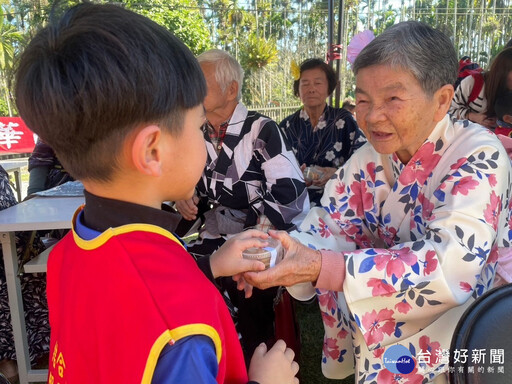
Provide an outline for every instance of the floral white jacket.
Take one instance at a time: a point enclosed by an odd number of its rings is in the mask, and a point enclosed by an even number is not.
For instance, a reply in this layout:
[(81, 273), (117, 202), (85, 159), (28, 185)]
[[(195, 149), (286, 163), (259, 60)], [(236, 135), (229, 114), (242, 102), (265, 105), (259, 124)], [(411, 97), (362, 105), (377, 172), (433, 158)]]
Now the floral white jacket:
[[(508, 247), (512, 234), (509, 197), (512, 171), (509, 158), (496, 136), (478, 125), (466, 121), (452, 122), (447, 115), (437, 126), (406, 166), (394, 155), (379, 155), (369, 143), (359, 149), (328, 183), (321, 201), (323, 208), (313, 208), (301, 226), (302, 232), (293, 235), (312, 248), (332, 250), (345, 259), (346, 275), (342, 292), (317, 290), (326, 333), (324, 342), (323, 373), (329, 378), (343, 378), (353, 373), (354, 363), (357, 383), (420, 383), (430, 381), (447, 369), (451, 337), (458, 320), (467, 306), (491, 287), (495, 276), (498, 247)], [(415, 368), (410, 374), (394, 374), (384, 367), (383, 354), (393, 344), (405, 346), (415, 360)]]

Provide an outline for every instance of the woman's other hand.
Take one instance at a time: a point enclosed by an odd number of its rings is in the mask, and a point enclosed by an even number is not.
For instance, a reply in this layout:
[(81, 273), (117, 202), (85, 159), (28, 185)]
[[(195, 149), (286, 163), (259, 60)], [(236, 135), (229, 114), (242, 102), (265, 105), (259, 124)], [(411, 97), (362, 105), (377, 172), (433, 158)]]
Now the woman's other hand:
[(330, 180), (337, 170), (337, 168), (329, 167), (322, 167), (316, 166), (316, 168), (322, 172), (322, 176), (318, 179), (313, 181), (312, 184), (316, 186), (323, 187), (324, 187), (326, 183)]

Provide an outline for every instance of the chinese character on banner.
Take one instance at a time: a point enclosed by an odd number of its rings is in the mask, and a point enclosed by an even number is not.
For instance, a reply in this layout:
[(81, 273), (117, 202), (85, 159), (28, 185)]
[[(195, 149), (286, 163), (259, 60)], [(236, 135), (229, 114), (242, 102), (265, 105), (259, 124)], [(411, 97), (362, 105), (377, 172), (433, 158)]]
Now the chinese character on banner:
[(504, 364), (504, 349), (490, 349), (490, 363), (493, 364)]
[(20, 117), (0, 117), (0, 154), (17, 153), (31, 153), (33, 150), (38, 137), (31, 132)]

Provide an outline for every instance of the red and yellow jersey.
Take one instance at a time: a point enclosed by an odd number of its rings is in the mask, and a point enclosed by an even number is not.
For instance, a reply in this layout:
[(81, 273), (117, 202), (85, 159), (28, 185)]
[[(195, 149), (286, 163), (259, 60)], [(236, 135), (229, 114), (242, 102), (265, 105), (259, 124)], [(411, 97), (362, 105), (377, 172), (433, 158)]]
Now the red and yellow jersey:
[(172, 234), (160, 227), (147, 224), (132, 224), (108, 229), (93, 240), (83, 240), (74, 231), (76, 215), (73, 230), (59, 242), (49, 256), (47, 292), (50, 315), (51, 334), (49, 384), (102, 383), (150, 383), (161, 351), (168, 343), (172, 344), (186, 336), (205, 335), (213, 341), (219, 365), (217, 379), (218, 383), (246, 383), (248, 379), (242, 352), (234, 326), (225, 304), (218, 291), (197, 267), (195, 261)]

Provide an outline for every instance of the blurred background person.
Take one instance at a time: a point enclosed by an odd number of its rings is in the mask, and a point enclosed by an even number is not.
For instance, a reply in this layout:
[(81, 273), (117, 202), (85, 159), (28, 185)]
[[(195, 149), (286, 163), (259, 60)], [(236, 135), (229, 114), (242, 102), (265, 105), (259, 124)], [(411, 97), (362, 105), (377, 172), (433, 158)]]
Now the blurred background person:
[(465, 77), (456, 90), (450, 107), (449, 112), (454, 118), (461, 120), (467, 119), (493, 130), (496, 126), (496, 116), (494, 108), (495, 101), (501, 96), (512, 89), (512, 48), (505, 48), (492, 61), (489, 71)]
[(312, 58), (301, 63), (299, 78), (294, 81), (293, 88), (295, 96), (299, 97), (303, 104), (302, 108), (293, 114), (285, 118), (279, 125), (289, 141), (302, 170), (313, 165), (320, 173), (319, 177), (311, 181), (307, 181), (309, 196), (312, 205), (318, 205), (323, 192), (324, 185), (341, 165), (351, 156), (355, 149), (359, 148), (365, 141), (364, 136), (357, 126), (352, 113), (345, 109), (330, 107), (325, 100), (333, 93), (337, 83), (336, 74), (330, 66), (320, 59)]
[(27, 194), (28, 196), (34, 193), (55, 187), (69, 181), (73, 181), (73, 178), (64, 169), (53, 150), (49, 145), (38, 139), (33, 151), (28, 161), (29, 183), (27, 190)]
[[(238, 61), (225, 51), (214, 49), (197, 56), (207, 84), (207, 93), (204, 104), (206, 119), (203, 130), (208, 156), (203, 174), (196, 188), (196, 196), (190, 200), (176, 202), (176, 207), (185, 220), (192, 221), (204, 215), (204, 224), (199, 230), (198, 238), (187, 245), (187, 250), (198, 259), (198, 264), (202, 263), (202, 258), (213, 253), (231, 236), (252, 227), (265, 231), (271, 228), (289, 230), (300, 224), (309, 209), (308, 195), (299, 166), (290, 147), (274, 121), (254, 111), (249, 111), (241, 101), (241, 90), (244, 72)], [(242, 337), (241, 341), (246, 357), (250, 357), (259, 343), (271, 341), (275, 337), (274, 304), (278, 289), (254, 290), (251, 298), (244, 298), (244, 291), (238, 291), (232, 278), (224, 278), (219, 281), (219, 288), (226, 291), (234, 307), (232, 312), (238, 330)], [(281, 336), (298, 354), (290, 339)], [(290, 301), (286, 310), (288, 314), (293, 311)], [(287, 327), (292, 328), (295, 324), (289, 323)], [(290, 313), (290, 320), (295, 317)]]

